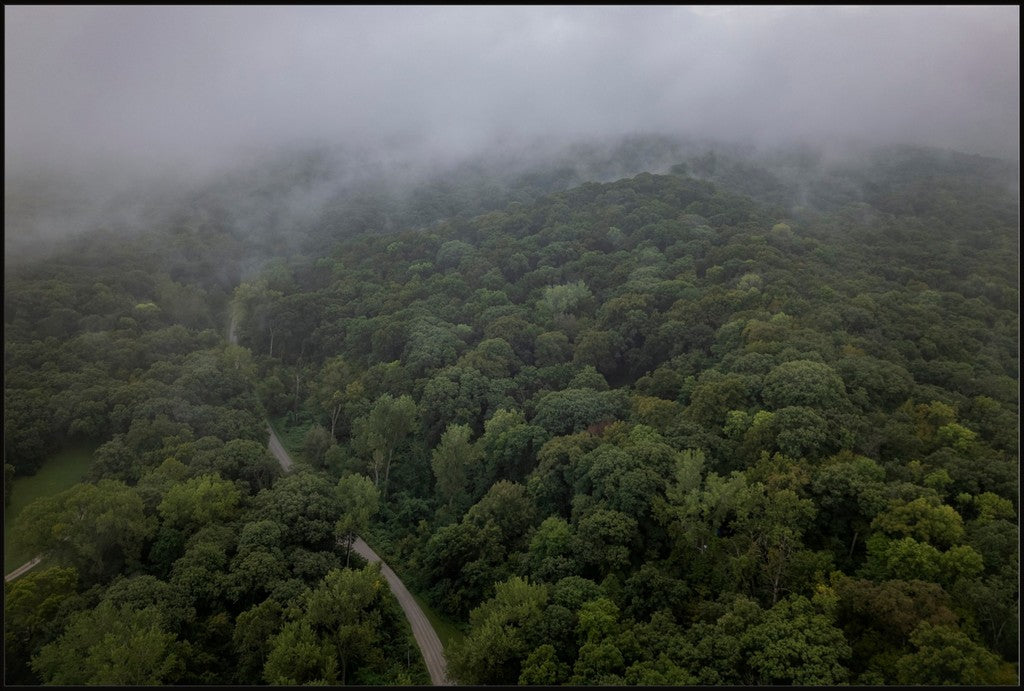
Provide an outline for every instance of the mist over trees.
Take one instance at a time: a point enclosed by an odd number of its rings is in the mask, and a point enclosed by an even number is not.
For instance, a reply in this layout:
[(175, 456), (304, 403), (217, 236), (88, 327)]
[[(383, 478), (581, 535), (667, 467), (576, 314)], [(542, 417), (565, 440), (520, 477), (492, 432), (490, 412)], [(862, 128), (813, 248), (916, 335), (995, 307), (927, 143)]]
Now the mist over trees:
[[(998, 159), (910, 147), (877, 149), (844, 159), (807, 147), (761, 151), (660, 136), (570, 147), (532, 164), (487, 159), (390, 181), (385, 170), (346, 180), (326, 163), (334, 153), (301, 153), (177, 198), (172, 213), (146, 212), (134, 226), (85, 228), (42, 258), (8, 256), (5, 289), (5, 484), (31, 473), (67, 441), (99, 444), (83, 483), (29, 505), (13, 526), (18, 543), (48, 556), (43, 565), (7, 585), (7, 681), (27, 683), (400, 683), (428, 678), (379, 575), (350, 551), (355, 534), (365, 535), (425, 598), (465, 633), (446, 650), (451, 675), (463, 683), (553, 684), (1012, 683), (1017, 677), (1019, 208), (1014, 165)], [(303, 467), (286, 477), (266, 450), (265, 415), (302, 435)], [(224, 338), (232, 317), (238, 346)]]
[[(428, 611), (454, 683), (515, 685), (1012, 685), (1019, 682), (1020, 350), (1019, 10), (1000, 7), (81, 7), (5, 6), (4, 362), (5, 585), (5, 684), (423, 685), (438, 677), (433, 653), (421, 656), (387, 570), (360, 557), (369, 543)], [(274, 434), (294, 458), (280, 464), (267, 445)]]

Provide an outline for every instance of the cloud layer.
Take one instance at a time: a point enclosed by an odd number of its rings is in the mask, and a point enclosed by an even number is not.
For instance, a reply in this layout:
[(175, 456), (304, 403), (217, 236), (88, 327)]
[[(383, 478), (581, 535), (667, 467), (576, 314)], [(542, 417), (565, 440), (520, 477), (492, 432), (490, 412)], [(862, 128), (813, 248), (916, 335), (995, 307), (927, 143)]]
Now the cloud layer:
[(499, 141), (660, 131), (771, 144), (796, 139), (902, 141), (1019, 158), (1019, 9), (1015, 7), (501, 7), (86, 7), (5, 7), (5, 140), (8, 172), (33, 164), (79, 167), (94, 165), (207, 166), (272, 147), (321, 142), (412, 147), (459, 154)]

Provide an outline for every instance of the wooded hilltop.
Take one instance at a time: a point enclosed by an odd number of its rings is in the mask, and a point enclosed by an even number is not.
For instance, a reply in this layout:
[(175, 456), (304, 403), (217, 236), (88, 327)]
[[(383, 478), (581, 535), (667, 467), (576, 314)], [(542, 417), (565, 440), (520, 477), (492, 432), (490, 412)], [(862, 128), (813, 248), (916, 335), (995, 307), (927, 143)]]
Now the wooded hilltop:
[[(5, 259), (4, 499), (69, 442), (96, 448), (80, 483), (26, 505), (10, 528), (19, 547), (46, 560), (4, 588), (6, 684), (429, 684), (401, 611), (376, 568), (347, 551), (348, 537), (360, 533), (457, 633), (445, 643), (450, 675), (464, 684), (1016, 684), (1019, 678), (1019, 180), (1017, 163), (932, 149), (889, 146), (838, 158), (800, 147), (764, 152), (639, 136), (605, 146), (581, 146), (536, 165), (478, 161), (392, 186), (385, 172), (331, 189), (326, 158), (314, 151), (183, 194), (146, 219), (80, 230), (43, 256)], [(299, 469), (285, 475), (267, 450), (267, 418), (299, 454)], [(30, 211), (48, 191), (41, 181), (5, 200)]]

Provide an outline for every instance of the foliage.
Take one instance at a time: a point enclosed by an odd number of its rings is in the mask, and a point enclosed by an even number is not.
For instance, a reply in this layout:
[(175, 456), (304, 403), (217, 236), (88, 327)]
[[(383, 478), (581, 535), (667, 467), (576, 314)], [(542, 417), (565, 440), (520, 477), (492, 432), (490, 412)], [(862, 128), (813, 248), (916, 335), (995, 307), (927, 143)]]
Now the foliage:
[[(19, 484), (68, 443), (96, 449), (86, 483), (26, 506), (14, 530), (27, 554), (44, 553), (57, 568), (25, 576), (7, 587), (11, 678), (28, 683), (394, 683), (425, 679), (379, 575), (348, 554), (353, 537), (366, 534), (438, 609), (464, 623), (469, 634), (448, 653), (455, 678), (465, 683), (686, 685), (690, 684), (1013, 683), (1018, 652), (1019, 209), (1012, 163), (895, 146), (843, 162), (792, 150), (761, 153), (639, 136), (601, 153), (585, 146), (560, 169), (461, 171), (443, 183), (435, 176), (401, 196), (386, 184), (337, 194), (287, 243), (270, 220), (247, 236), (229, 218), (238, 199), (281, 201), (292, 181), (250, 195), (228, 180), (136, 233), (89, 231), (43, 261), (14, 263), (5, 274), (5, 459)], [(268, 412), (311, 465), (284, 477), (266, 450)], [(297, 167), (317, 178), (315, 156)]]
[(183, 672), (182, 650), (174, 635), (163, 630), (155, 607), (136, 611), (123, 605), (120, 609), (107, 601), (93, 609), (73, 615), (65, 632), (56, 641), (45, 646), (32, 660), (32, 667), (46, 683), (66, 685), (100, 684), (113, 685), (156, 685), (175, 682)]
[(35, 553), (48, 552), (76, 567), (81, 575), (91, 582), (106, 580), (123, 570), (135, 567), (141, 559), (144, 543), (153, 532), (153, 521), (144, 515), (142, 500), (130, 488), (115, 480), (102, 480), (96, 484), (79, 484), (52, 497), (40, 498), (25, 508), (19, 516), (14, 535), (15, 541)]
[[(521, 668), (536, 641), (537, 625), (542, 617), (547, 598), (546, 588), (541, 585), (534, 585), (523, 579), (514, 577), (495, 585), (495, 596), (471, 612), (472, 632), (463, 643), (451, 652), (451, 668), (457, 678), (473, 684), (515, 683), (522, 673)], [(534, 661), (528, 666), (532, 667), (538, 664)]]

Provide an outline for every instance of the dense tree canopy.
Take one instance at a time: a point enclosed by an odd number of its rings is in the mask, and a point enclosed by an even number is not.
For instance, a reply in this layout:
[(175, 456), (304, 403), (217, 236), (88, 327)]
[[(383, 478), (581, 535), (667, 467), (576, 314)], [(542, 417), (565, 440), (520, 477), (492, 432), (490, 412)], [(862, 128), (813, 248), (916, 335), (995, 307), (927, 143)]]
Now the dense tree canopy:
[[(97, 447), (82, 483), (26, 506), (13, 529), (17, 542), (47, 558), (43, 568), (5, 586), (6, 682), (35, 684), (330, 684), (425, 683), (427, 677), (379, 572), (350, 551), (355, 535), (365, 535), (419, 594), (466, 635), (445, 650), (455, 679), (475, 684), (1012, 684), (1017, 680), (1019, 615), (1019, 201), (1005, 161), (893, 147), (841, 165), (811, 156), (754, 158), (724, 150), (683, 152), (669, 174), (641, 173), (639, 142), (618, 149), (604, 182), (581, 179), (577, 168), (504, 178), (500, 194), (465, 173), (456, 184), (424, 184), (400, 198), (383, 189), (339, 195), (313, 227), (297, 228), (300, 254), (266, 229), (248, 239), (214, 212), (225, 187), (180, 216), (132, 234), (89, 233), (45, 261), (14, 265), (5, 275), (5, 493), (66, 443), (86, 441)], [(268, 415), (300, 458), (286, 475), (266, 450)]]

